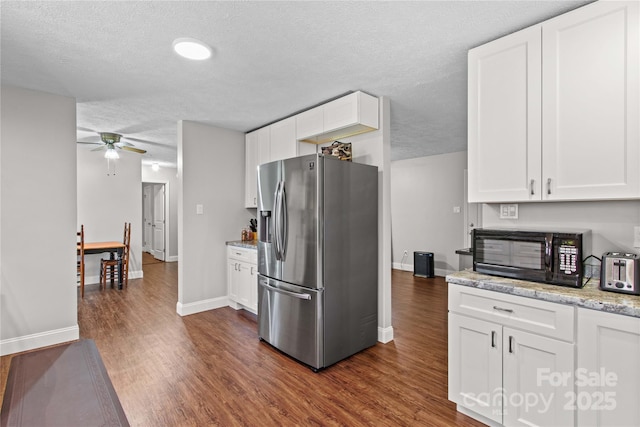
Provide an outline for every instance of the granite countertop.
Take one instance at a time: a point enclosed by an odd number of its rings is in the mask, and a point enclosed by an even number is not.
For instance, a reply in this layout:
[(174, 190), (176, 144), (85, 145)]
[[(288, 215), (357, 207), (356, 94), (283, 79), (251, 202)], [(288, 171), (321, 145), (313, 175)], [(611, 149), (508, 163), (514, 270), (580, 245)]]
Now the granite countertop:
[(228, 246), (232, 246), (244, 248), (249, 249), (256, 249), (257, 251), (257, 240), (252, 240), (254, 241), (227, 241), (226, 244)]
[(477, 273), (471, 270), (464, 270), (446, 276), (446, 281), (450, 283), (509, 294), (580, 307), (618, 314), (626, 315), (640, 318), (640, 296), (603, 291), (599, 289), (599, 280), (592, 279), (586, 283), (584, 287), (580, 289), (486, 275)]

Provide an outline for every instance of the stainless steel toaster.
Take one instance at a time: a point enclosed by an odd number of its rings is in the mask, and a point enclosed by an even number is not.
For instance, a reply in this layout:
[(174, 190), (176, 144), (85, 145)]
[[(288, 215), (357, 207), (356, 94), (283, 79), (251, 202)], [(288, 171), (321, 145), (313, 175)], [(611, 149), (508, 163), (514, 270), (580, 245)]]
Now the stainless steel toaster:
[(640, 295), (640, 256), (632, 253), (614, 252), (608, 252), (603, 254), (602, 259), (600, 289), (607, 291), (617, 292), (638, 295)]

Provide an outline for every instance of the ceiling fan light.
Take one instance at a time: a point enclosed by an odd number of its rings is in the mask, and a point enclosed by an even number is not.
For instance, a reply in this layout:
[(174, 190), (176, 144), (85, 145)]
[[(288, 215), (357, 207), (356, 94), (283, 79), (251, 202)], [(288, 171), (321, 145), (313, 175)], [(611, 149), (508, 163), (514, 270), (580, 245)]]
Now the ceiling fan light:
[(204, 60), (211, 57), (211, 48), (204, 43), (196, 39), (190, 38), (178, 38), (173, 41), (173, 48), (176, 53), (183, 57), (194, 60)]
[(108, 148), (104, 156), (107, 159), (113, 159), (111, 160), (119, 159), (119, 156), (115, 148)]

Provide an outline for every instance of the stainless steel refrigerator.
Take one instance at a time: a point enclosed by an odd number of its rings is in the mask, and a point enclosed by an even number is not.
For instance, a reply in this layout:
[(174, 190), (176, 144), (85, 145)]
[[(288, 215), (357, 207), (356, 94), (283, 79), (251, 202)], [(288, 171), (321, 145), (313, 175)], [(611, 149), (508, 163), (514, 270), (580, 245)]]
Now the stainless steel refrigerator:
[(260, 339), (316, 370), (321, 369), (375, 344), (377, 340), (378, 284), (378, 179), (377, 167), (338, 160), (334, 157), (316, 154), (263, 164), (258, 170), (258, 330)]

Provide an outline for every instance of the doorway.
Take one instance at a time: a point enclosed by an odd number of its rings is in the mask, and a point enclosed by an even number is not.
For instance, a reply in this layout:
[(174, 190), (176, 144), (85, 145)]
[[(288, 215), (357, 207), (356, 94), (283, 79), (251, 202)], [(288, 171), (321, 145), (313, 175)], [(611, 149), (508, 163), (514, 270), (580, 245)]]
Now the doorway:
[(166, 236), (167, 230), (166, 211), (167, 207), (166, 192), (166, 185), (163, 183), (156, 183), (142, 182), (143, 187), (142, 191), (143, 197), (143, 251), (152, 256), (154, 260), (162, 261), (166, 261)]

